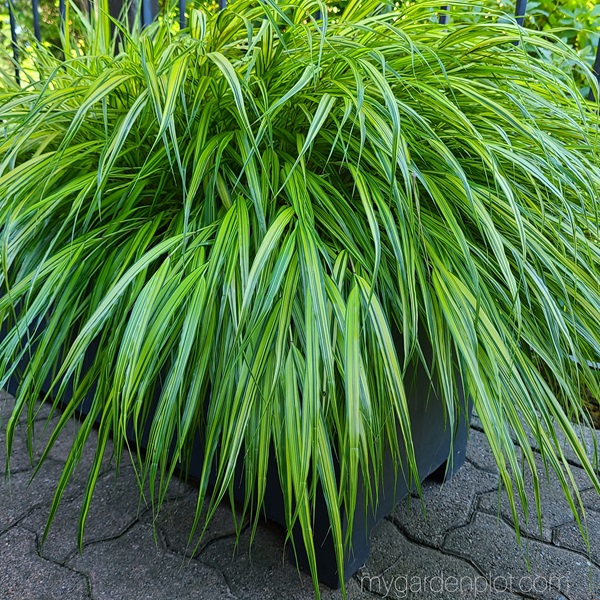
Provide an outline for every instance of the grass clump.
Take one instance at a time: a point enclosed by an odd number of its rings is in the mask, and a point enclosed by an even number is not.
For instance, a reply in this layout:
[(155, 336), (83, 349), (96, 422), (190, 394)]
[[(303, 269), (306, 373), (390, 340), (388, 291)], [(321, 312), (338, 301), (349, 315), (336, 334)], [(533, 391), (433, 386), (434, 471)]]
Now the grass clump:
[[(503, 23), (439, 25), (431, 21), (431, 1), (383, 13), (373, 2), (350, 2), (334, 23), (313, 20), (319, 4), (258, 3), (238, 0), (218, 16), (192, 11), (188, 28), (178, 33), (168, 21), (120, 35), (121, 45), (115, 52), (106, 17), (81, 24), (86, 37), (62, 61), (40, 47), (35, 53), (36, 78), (18, 88), (5, 77), (1, 90), (0, 191), (0, 321), (7, 331), (0, 345), (1, 381), (19, 373), (20, 386), (7, 434), (9, 449), (17, 420), (26, 411), (30, 421), (45, 379), (53, 379), (49, 400), (58, 406), (70, 384), (74, 391), (54, 429), (48, 448), (85, 397), (90, 400), (56, 493), (53, 514), (95, 423), (99, 441), (82, 508), (80, 536), (110, 434), (116, 455), (130, 451), (142, 480), (159, 486), (153, 501), (159, 507), (177, 463), (188, 461), (199, 431), (205, 445), (197, 515), (207, 494), (211, 497), (209, 516), (231, 488), (237, 463), (243, 461), (248, 509), (257, 517), (263, 502), (269, 454), (273, 452), (284, 496), (288, 529), (298, 523), (316, 577), (311, 524), (318, 484), (325, 495), (340, 571), (346, 543), (340, 511), (353, 515), (359, 481), (375, 493), (385, 448), (408, 454), (409, 476), (417, 474), (402, 376), (414, 361), (422, 360), (421, 339), (433, 346), (432, 375), (439, 381), (450, 423), (458, 417), (454, 391), (460, 383), (472, 399), (513, 504), (527, 503), (524, 480), (532, 474), (539, 514), (539, 474), (529, 440), (533, 435), (547, 468), (554, 470), (576, 516), (581, 504), (558, 432), (563, 434), (598, 490), (598, 476), (570, 420), (585, 416), (580, 385), (598, 395), (598, 381), (587, 364), (600, 358), (599, 144), (597, 107), (586, 103), (575, 86), (523, 49), (550, 45), (545, 37)], [(401, 332), (402, 347), (394, 345), (393, 330)], [(147, 435), (147, 453), (139, 449), (144, 431)], [(214, 488), (208, 488), (211, 469), (217, 474)]]

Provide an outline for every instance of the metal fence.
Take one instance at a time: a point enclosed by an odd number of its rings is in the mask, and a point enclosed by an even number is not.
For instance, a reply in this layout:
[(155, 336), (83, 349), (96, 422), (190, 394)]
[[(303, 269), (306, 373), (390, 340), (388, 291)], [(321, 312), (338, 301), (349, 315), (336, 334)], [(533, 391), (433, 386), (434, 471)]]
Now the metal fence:
[[(13, 0), (6, 0), (9, 14), (12, 48), (15, 65), (15, 75), (17, 83), (20, 83), (19, 60), (19, 49), (17, 35), (17, 25), (13, 5)], [(141, 25), (145, 26), (151, 23), (159, 13), (158, 0), (139, 0), (141, 4), (140, 9)], [(32, 0), (33, 25), (35, 37), (41, 42), (41, 35), (39, 15), (39, 0)], [(523, 26), (527, 8), (527, 0), (516, 0), (515, 20), (519, 26)], [(111, 15), (117, 18), (119, 17), (123, 6), (123, 0), (111, 0), (109, 4)], [(186, 27), (186, 18), (185, 14), (186, 0), (178, 0), (179, 20), (181, 28)], [(600, 42), (599, 40), (593, 67), (593, 72), (600, 83)], [(66, 16), (66, 0), (59, 0), (59, 17), (62, 30)], [(450, 11), (450, 5), (444, 5), (440, 12), (439, 21), (443, 24), (448, 22)], [(219, 11), (227, 6), (227, 0), (218, 0)], [(590, 90), (590, 100), (594, 99), (592, 90)], [(91, 4), (94, 0), (88, 0)]]

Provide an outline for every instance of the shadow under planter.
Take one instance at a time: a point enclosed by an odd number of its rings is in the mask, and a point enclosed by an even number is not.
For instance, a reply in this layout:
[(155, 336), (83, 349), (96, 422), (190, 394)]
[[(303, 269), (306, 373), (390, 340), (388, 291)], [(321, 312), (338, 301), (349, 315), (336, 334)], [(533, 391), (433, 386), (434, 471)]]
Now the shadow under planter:
[[(440, 482), (449, 477), (464, 464), (472, 405), (459, 384), (455, 401), (459, 408), (453, 431), (451, 430), (447, 413), (436, 383), (432, 381), (423, 365), (419, 364), (413, 369), (413, 376), (405, 382), (414, 447), (420, 482), (431, 476)], [(364, 485), (360, 479), (351, 543), (344, 559), (344, 575), (347, 580), (367, 561), (370, 548), (370, 534), (374, 526), (390, 513), (397, 504), (414, 490), (415, 484), (406, 480), (407, 465), (403, 442), (400, 440), (401, 463), (394, 461), (390, 451), (385, 453), (377, 501), (368, 503)], [(340, 581), (326, 503), (319, 488), (314, 517), (313, 534), (319, 580), (331, 588), (340, 587)], [(264, 511), (267, 519), (285, 527), (285, 516), (283, 496), (273, 452), (271, 452), (267, 477)], [(203, 462), (203, 444), (200, 432), (192, 452), (192, 458), (185, 471), (186, 479), (193, 481), (199, 479)], [(309, 563), (302, 539), (302, 533), (298, 524), (292, 532), (296, 554), (290, 557), (303, 570), (309, 573)], [(240, 461), (238, 465), (238, 476), (234, 492), (235, 500), (241, 504), (244, 500), (243, 469)], [(421, 346), (426, 360), (431, 362), (432, 352), (428, 344), (421, 340)], [(13, 394), (17, 392), (18, 382), (15, 376), (8, 383), (8, 391)], [(81, 413), (86, 414), (89, 409), (91, 397), (81, 404)], [(347, 515), (341, 514), (344, 533), (348, 524)], [(72, 386), (68, 385), (64, 401), (69, 401)], [(48, 393), (51, 381), (47, 380), (43, 386), (43, 392)], [(149, 418), (142, 442), (147, 441)], [(89, 354), (89, 361), (93, 360), (93, 348)], [(0, 330), (0, 340), (5, 333)]]

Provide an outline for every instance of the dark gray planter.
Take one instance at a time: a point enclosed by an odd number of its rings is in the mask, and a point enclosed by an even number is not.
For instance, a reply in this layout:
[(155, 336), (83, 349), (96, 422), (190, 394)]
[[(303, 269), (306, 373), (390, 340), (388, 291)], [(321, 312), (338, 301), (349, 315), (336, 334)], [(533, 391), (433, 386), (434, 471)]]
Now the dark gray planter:
[[(439, 480), (450, 476), (463, 465), (465, 459), (471, 404), (465, 397), (460, 387), (457, 400), (461, 410), (453, 432), (449, 429), (446, 413), (435, 384), (430, 381), (423, 366), (419, 365), (415, 370), (414, 375), (405, 385), (408, 401), (414, 445), (420, 481), (432, 476)], [(394, 506), (409, 494), (415, 486), (408, 483), (403, 474), (406, 470), (406, 461), (403, 455), (402, 465), (395, 464), (389, 452), (385, 457), (379, 498), (376, 506), (367, 504), (363, 486), (359, 486), (359, 494), (354, 518), (351, 548), (347, 553), (344, 563), (345, 579), (351, 577), (367, 560), (370, 546), (369, 539), (372, 528), (387, 515), (391, 513)], [(330, 530), (328, 513), (322, 494), (319, 489), (313, 529), (319, 580), (333, 589), (339, 587), (340, 582)], [(285, 527), (284, 503), (277, 470), (272, 451), (267, 480), (264, 511), (267, 518)], [(199, 434), (195, 451), (185, 474), (188, 480), (196, 480), (200, 477), (203, 455), (201, 438)], [(304, 550), (300, 528), (296, 526), (293, 532), (298, 566), (305, 571), (309, 571), (308, 559)], [(244, 503), (243, 469), (240, 461), (234, 494), (237, 502)], [(19, 384), (14, 377), (9, 382), (8, 391), (14, 394)], [(431, 356), (431, 349), (422, 341), (422, 348), (427, 360)], [(81, 412), (85, 414), (89, 409), (89, 402), (83, 402)], [(45, 392), (49, 391), (51, 381), (46, 381), (43, 386)], [(342, 515), (343, 527), (347, 527), (347, 515)], [(65, 401), (69, 400), (70, 392), (69, 385)]]
[[(459, 417), (456, 421), (454, 433), (450, 430), (441, 397), (427, 375), (423, 365), (418, 365), (412, 385), (406, 385), (414, 448), (421, 482), (430, 477), (440, 482), (452, 476), (465, 462), (472, 403), (464, 395), (463, 390), (459, 389), (458, 401), (461, 408)], [(392, 512), (393, 508), (414, 489), (404, 477), (407, 465), (405, 456), (402, 457), (402, 466), (395, 464), (390, 453), (385, 454), (383, 469), (383, 477), (379, 484), (378, 506), (368, 505), (363, 486), (359, 484), (359, 493), (354, 517), (351, 548), (344, 557), (344, 579), (349, 579), (367, 560), (370, 550), (370, 534), (375, 525)], [(332, 588), (338, 588), (340, 583), (325, 501), (322, 497), (318, 501), (313, 530), (319, 580)], [(276, 473), (271, 477), (275, 481), (267, 494), (266, 516), (284, 526), (285, 522), (283, 512), (283, 499)], [(297, 527), (293, 532), (298, 564), (302, 570), (309, 572), (308, 560), (304, 551), (301, 530)], [(347, 524), (347, 516), (342, 514), (344, 529)]]

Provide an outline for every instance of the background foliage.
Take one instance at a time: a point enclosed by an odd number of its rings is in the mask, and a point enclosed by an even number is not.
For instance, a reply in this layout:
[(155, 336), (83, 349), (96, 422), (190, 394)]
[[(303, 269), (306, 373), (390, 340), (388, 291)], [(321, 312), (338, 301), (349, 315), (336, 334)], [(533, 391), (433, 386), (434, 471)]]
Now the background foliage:
[[(551, 31), (563, 42), (575, 51), (579, 60), (587, 64), (589, 68), (593, 66), (600, 37), (600, 4), (591, 0), (530, 0), (527, 4), (527, 9), (524, 25), (538, 31)], [(577, 60), (555, 53), (550, 49), (543, 49), (539, 52), (547, 60), (553, 63), (566, 73), (572, 73), (580, 85), (584, 95), (588, 95), (589, 87), (577, 66)], [(486, 9), (492, 8), (506, 12), (511, 18), (515, 13), (515, 0), (485, 0), (473, 8), (473, 21), (489, 18), (486, 13)]]

